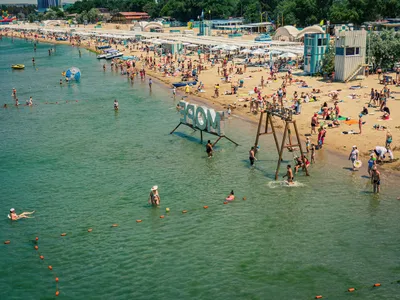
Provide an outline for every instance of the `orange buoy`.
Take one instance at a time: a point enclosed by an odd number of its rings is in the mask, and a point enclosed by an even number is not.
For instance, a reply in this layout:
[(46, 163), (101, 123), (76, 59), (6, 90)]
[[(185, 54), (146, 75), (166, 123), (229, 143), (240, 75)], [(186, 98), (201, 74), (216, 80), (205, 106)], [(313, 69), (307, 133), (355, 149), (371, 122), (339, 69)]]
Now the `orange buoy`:
[(204, 209), (208, 209), (208, 206), (203, 206)]
[(55, 296), (59, 296), (59, 291), (56, 291)]
[(89, 227), (88, 232), (92, 232), (92, 228), (90, 228)]
[(38, 241), (39, 239), (40, 238), (36, 237), (35, 240)]
[(56, 282), (59, 282), (59, 278), (57, 276), (55, 279)]
[(118, 227), (118, 224), (113, 224), (112, 227)]
[(62, 233), (61, 236), (66, 236), (68, 234), (66, 233)]
[(228, 202), (226, 201), (224, 201), (223, 204), (228, 204)]
[(161, 215), (160, 218), (163, 219), (164, 217), (164, 215)]
[(243, 200), (247, 200), (247, 198), (245, 197), (243, 197)]
[(381, 284), (380, 283), (376, 283), (372, 286), (377, 287), (381, 286)]
[(137, 223), (141, 223), (143, 221), (141, 220), (136, 220)]
[(36, 244), (34, 247), (35, 250), (38, 250), (38, 246)]
[(5, 242), (4, 240), (4, 244), (10, 244), (10, 240), (6, 240)]
[(43, 260), (44, 258), (43, 254), (42, 256), (41, 254), (40, 259)]
[(187, 210), (183, 210), (182, 213), (187, 213)]
[(49, 268), (47, 269), (52, 270), (52, 266), (51, 265), (47, 267)]
[(355, 290), (355, 288), (350, 288), (349, 287), (348, 292), (354, 292)]
[(316, 298), (314, 299), (322, 299), (322, 295), (318, 295), (314, 297)]

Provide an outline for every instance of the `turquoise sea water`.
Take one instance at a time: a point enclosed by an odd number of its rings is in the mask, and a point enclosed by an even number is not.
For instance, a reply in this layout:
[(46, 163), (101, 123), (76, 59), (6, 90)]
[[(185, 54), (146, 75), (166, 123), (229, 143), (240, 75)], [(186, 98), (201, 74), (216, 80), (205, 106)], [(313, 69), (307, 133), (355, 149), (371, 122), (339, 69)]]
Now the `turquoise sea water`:
[[(135, 81), (133, 85), (117, 73), (102, 71), (102, 62), (97, 61), (94, 54), (83, 50), (81, 59), (76, 48), (58, 45), (54, 56), (48, 57), (49, 44), (39, 44), (35, 55), (31, 42), (3, 39), (0, 43), (0, 104), (12, 104), (11, 89), (16, 87), (21, 104), (32, 96), (36, 106), (0, 109), (0, 211), (4, 215), (0, 220), (0, 299), (52, 299), (56, 290), (55, 275), (59, 278), (59, 298), (66, 299), (311, 299), (320, 294), (332, 300), (353, 297), (360, 299), (400, 299), (400, 285), (392, 282), (400, 279), (399, 211), (398, 190), (393, 179), (384, 176), (381, 196), (373, 196), (364, 169), (354, 174), (343, 168), (349, 166), (348, 161), (324, 151), (318, 152), (316, 165), (310, 169), (311, 177), (297, 176), (303, 187), (289, 188), (271, 186), (277, 158), (271, 136), (262, 138), (259, 159), (256, 169), (250, 169), (247, 161), (249, 146), (254, 142), (255, 126), (235, 118), (227, 120), (226, 134), (241, 144), (238, 148), (225, 141), (220, 142), (213, 159), (207, 159), (204, 146), (199, 144), (199, 134), (183, 127), (177, 135), (168, 134), (180, 122), (170, 90), (155, 84), (150, 94), (147, 82)], [(71, 66), (80, 67), (82, 74), (81, 82), (60, 86), (61, 72)], [(14, 206), (18, 212), (36, 210), (35, 218), (10, 223), (6, 213)], [(147, 203), (150, 186), (159, 185), (161, 197), (161, 208), (150, 208)], [(233, 188), (238, 200), (223, 206), (223, 200)], [(11, 70), (10, 64), (21, 63), (27, 65), (24, 71)], [(39, 252), (45, 258), (41, 261), (32, 241), (39, 236)], [(120, 101), (120, 111), (116, 114), (112, 108), (114, 97)], [(361, 288), (352, 294), (344, 292), (350, 287)], [(370, 288), (376, 282), (383, 283), (380, 288)], [(31, 66), (32, 56), (36, 57), (36, 67)], [(11, 240), (10, 245), (4, 245), (3, 240)], [(284, 158), (291, 161), (291, 153)], [(166, 215), (165, 207), (172, 211)]]

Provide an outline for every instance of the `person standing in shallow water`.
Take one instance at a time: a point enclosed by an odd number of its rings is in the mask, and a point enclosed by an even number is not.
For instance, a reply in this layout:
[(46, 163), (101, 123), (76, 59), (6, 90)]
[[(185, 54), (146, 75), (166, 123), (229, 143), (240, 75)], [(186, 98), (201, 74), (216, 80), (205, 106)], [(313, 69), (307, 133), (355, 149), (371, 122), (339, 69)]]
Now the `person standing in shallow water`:
[(254, 145), (249, 152), (249, 155), (250, 165), (253, 166), (256, 159), (255, 156), (255, 150)]
[(208, 155), (208, 158), (211, 158), (213, 155), (213, 146), (210, 140), (208, 140), (206, 147), (206, 151)]
[(375, 193), (379, 193), (380, 191), (380, 173), (377, 169), (377, 165), (373, 166), (371, 176), (371, 182), (373, 185), (373, 192)]

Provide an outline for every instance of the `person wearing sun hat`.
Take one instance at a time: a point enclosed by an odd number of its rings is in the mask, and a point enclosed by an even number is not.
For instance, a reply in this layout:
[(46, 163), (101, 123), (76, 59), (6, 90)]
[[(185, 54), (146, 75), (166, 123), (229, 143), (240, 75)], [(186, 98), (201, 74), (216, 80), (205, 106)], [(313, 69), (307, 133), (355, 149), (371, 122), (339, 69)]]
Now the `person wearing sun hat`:
[(154, 206), (159, 206), (160, 204), (160, 197), (158, 191), (158, 186), (156, 185), (151, 188), (148, 203)]
[(370, 159), (368, 161), (368, 173), (370, 177), (371, 175), (372, 169), (376, 164), (376, 158), (374, 157), (374, 153), (371, 153), (370, 155)]
[(23, 218), (33, 218), (29, 216), (27, 216), (34, 213), (36, 211), (28, 212), (24, 212), (19, 215), (17, 215), (14, 208), (11, 208), (10, 211), (9, 218), (14, 221), (15, 220), (17, 220)]
[(355, 162), (358, 161), (359, 155), (359, 150), (358, 150), (356, 145), (355, 144), (352, 148), (352, 150), (349, 156), (349, 160), (351, 160), (352, 164), (352, 170), (355, 171)]

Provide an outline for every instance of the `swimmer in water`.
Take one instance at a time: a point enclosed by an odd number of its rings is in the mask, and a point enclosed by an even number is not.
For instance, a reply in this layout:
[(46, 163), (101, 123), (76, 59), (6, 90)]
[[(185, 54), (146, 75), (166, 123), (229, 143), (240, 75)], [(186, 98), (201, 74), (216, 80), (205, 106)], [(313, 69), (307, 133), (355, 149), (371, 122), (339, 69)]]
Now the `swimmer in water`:
[(210, 140), (208, 140), (208, 142), (206, 146), (206, 151), (208, 155), (208, 158), (211, 158), (213, 155), (213, 146)]
[(60, 81), (60, 85), (64, 84), (63, 83), (61, 78)]
[(287, 172), (283, 177), (283, 178), (287, 177), (287, 181), (289, 184), (293, 184), (293, 178), (294, 180), (293, 173), (293, 172), (291, 168), (291, 165), (287, 165)]
[(17, 93), (17, 91), (14, 87), (12, 90), (12, 96), (15, 97), (16, 97)]
[(226, 200), (231, 201), (233, 201), (235, 198), (234, 192), (232, 189), (231, 191), (227, 198), (226, 199)]
[(158, 186), (153, 186), (151, 189), (148, 202), (152, 205), (155, 206), (159, 206), (160, 204), (160, 196), (158, 192)]
[(33, 217), (28, 216), (32, 214), (36, 211), (28, 212), (24, 212), (18, 215), (18, 213), (17, 215), (14, 208), (11, 208), (10, 211), (10, 219), (14, 221), (17, 220), (24, 218), (35, 218)]
[(119, 104), (117, 100), (115, 98), (114, 103), (114, 109), (117, 110), (119, 109)]
[(380, 183), (381, 185), (380, 178), (380, 173), (377, 169), (377, 165), (373, 166), (371, 174), (371, 182), (373, 185), (373, 192), (375, 193), (379, 193), (380, 191)]
[(33, 104), (33, 100), (31, 96), (30, 99), (28, 101), (28, 106), (32, 106)]

